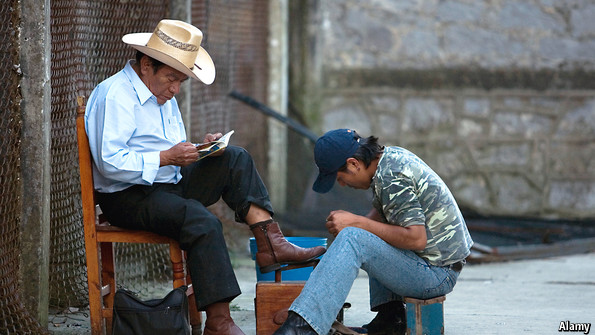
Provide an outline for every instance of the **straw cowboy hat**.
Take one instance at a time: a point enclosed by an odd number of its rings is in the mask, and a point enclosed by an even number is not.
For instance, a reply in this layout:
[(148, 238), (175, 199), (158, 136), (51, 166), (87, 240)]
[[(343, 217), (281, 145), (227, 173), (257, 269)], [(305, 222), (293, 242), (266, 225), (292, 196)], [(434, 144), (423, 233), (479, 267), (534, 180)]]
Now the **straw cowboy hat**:
[(142, 52), (146, 55), (162, 62), (167, 65), (172, 67), (179, 71), (208, 85), (214, 81), (215, 75), (215, 69), (213, 61), (205, 49), (200, 46), (203, 35), (201, 31), (192, 25), (182, 21), (174, 20), (161, 20), (158, 24), (153, 33), (135, 33), (127, 34), (122, 37), (123, 42)]

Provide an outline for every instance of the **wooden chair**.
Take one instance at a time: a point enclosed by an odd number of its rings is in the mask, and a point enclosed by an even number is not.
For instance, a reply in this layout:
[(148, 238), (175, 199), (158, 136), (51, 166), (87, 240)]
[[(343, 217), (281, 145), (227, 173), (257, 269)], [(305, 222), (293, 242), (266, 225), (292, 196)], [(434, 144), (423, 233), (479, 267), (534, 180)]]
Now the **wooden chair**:
[(196, 308), (190, 276), (185, 270), (185, 255), (175, 240), (149, 232), (124, 229), (110, 225), (99, 211), (95, 201), (92, 168), (92, 159), (87, 135), (85, 129), (84, 115), (85, 111), (85, 97), (77, 97), (78, 106), (76, 120), (83, 217), (90, 313), (90, 322), (93, 335), (103, 334), (104, 328), (107, 334), (111, 334), (111, 325), (113, 310), (113, 301), (116, 288), (114, 249), (113, 243), (147, 243), (168, 244), (173, 271), (173, 288), (188, 285), (190, 319), (194, 334), (201, 334), (201, 314)]

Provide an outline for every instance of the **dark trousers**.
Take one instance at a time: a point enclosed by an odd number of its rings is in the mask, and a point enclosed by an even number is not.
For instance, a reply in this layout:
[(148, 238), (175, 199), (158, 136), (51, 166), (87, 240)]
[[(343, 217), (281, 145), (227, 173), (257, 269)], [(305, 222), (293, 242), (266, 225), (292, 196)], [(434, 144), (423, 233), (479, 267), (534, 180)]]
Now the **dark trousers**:
[(97, 193), (97, 198), (100, 206), (110, 223), (124, 228), (146, 230), (175, 239), (188, 254), (188, 266), (194, 287), (197, 306), (200, 310), (215, 302), (230, 301), (241, 293), (231, 263), (224, 238), (221, 221), (206, 208), (222, 198), (229, 207), (235, 211), (237, 221), (245, 223), (245, 217), (251, 204), (257, 205), (273, 214), (267, 190), (258, 173), (248, 152), (242, 148), (229, 146), (221, 156), (207, 158), (182, 168), (182, 180), (177, 184), (154, 184), (150, 186), (137, 185), (116, 193)]

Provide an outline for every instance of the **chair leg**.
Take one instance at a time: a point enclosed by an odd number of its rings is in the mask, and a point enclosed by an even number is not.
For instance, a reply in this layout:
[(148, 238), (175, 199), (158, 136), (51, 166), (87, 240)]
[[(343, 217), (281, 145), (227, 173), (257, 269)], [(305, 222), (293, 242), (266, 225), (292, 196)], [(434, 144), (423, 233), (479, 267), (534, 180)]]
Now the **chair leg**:
[(114, 250), (114, 244), (110, 242), (100, 242), (101, 256), (101, 261), (102, 267), (101, 272), (103, 285), (108, 287), (109, 293), (103, 297), (103, 307), (110, 316), (105, 318), (106, 322), (106, 334), (110, 335), (112, 329), (113, 307), (116, 288), (116, 276), (115, 272), (116, 264)]
[(192, 330), (192, 335), (202, 335), (202, 313), (197, 309), (196, 302), (194, 295), (195, 289), (191, 279), (189, 270), (186, 267), (187, 252), (183, 252), (184, 259), (184, 263), (186, 271), (186, 283), (191, 289), (191, 294), (188, 296), (189, 300), (189, 306), (190, 322)]
[(90, 241), (86, 241), (86, 257), (87, 273), (89, 297), (89, 307), (91, 331), (93, 335), (99, 335), (103, 334), (102, 301), (102, 297), (101, 290), (102, 286), (100, 276), (100, 267), (98, 247), (95, 239)]
[(189, 296), (189, 306), (190, 322), (192, 331), (192, 335), (201, 335), (202, 333), (202, 321), (201, 312), (197, 310), (196, 302), (194, 298), (194, 295), (190, 295), (192, 296)]
[(201, 326), (201, 318), (200, 313), (197, 309), (195, 300), (192, 294), (193, 290), (192, 284), (190, 278), (189, 272), (185, 271), (186, 261), (185, 263), (186, 254), (182, 252), (177, 243), (172, 243), (170, 246), (170, 259), (172, 263), (174, 288), (176, 288), (185, 285), (189, 286), (188, 294), (190, 324), (191, 323), (193, 335), (200, 334), (202, 333)]
[(172, 243), (169, 245), (170, 253), (170, 259), (172, 264), (173, 276), (173, 287), (176, 288), (185, 285), (184, 260), (183, 260), (182, 251), (177, 243)]

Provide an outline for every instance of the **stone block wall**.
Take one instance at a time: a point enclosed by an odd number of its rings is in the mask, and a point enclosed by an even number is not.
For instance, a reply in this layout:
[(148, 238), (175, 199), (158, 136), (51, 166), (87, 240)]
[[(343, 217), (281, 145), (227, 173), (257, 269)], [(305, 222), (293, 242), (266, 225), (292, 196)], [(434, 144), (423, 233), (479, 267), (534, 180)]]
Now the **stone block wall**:
[(294, 42), (293, 53), (310, 51), (291, 67), (297, 73), (298, 67), (312, 69), (299, 80), (293, 79), (292, 98), (319, 133), (339, 127), (355, 128), (362, 136), (377, 135), (384, 144), (402, 146), (416, 153), (438, 172), (448, 185), (464, 210), (485, 215), (557, 219), (595, 219), (595, 3), (587, 0), (501, 0), (489, 1), (467, 0), (429, 0), (407, 1), (373, 0), (365, 2), (326, 0), (308, 2), (302, 6), (302, 24), (307, 32), (298, 37), (302, 44)]
[(405, 147), (422, 157), (449, 185), (462, 208), (487, 215), (556, 218), (595, 218), (595, 98), (592, 92), (547, 92), (496, 90), (487, 92), (473, 89), (420, 91), (396, 89), (359, 89), (325, 92), (333, 97), (324, 101), (321, 108), (324, 112), (322, 129), (355, 128), (363, 136), (376, 135), (385, 144)]

